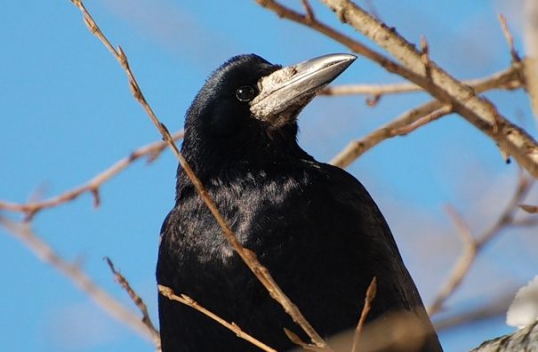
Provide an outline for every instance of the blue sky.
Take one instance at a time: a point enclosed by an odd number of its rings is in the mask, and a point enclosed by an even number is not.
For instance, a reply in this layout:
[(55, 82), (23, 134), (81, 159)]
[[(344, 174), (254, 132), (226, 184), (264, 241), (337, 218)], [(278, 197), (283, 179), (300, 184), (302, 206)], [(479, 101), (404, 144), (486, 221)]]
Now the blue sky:
[[(0, 2), (0, 35), (4, 43), (0, 55), (0, 104), (3, 113), (0, 122), (0, 199), (22, 203), (33, 197), (49, 198), (78, 186), (141, 146), (159, 139), (157, 132), (129, 92), (124, 73), (114, 59), (87, 30), (77, 9), (68, 1), (27, 1)], [(491, 223), (509, 197), (518, 170), (514, 164), (504, 165), (495, 144), (458, 116), (449, 116), (406, 137), (387, 141), (354, 163), (349, 170), (368, 187), (386, 216), (426, 303), (430, 303), (461, 249), (456, 232), (442, 208), (448, 203), (457, 207), (477, 234)], [(110, 39), (124, 49), (148, 101), (170, 130), (181, 129), (185, 110), (209, 73), (234, 54), (254, 52), (275, 63), (290, 64), (323, 54), (348, 51), (340, 45), (298, 25), (283, 20), (251, 1), (95, 0), (85, 4)], [(102, 257), (109, 256), (149, 305), (152, 315), (157, 322), (154, 272), (160, 224), (173, 204), (176, 162), (168, 151), (153, 163), (138, 162), (101, 187), (102, 206), (94, 209), (90, 195), (37, 215), (32, 224), (36, 233), (67, 259), (80, 261), (85, 271), (100, 285), (131, 307), (127, 296), (115, 283)], [(34, 256), (22, 244), (0, 228), (1, 267), (0, 304), (0, 349), (18, 351), (152, 351), (151, 344), (107, 316), (62, 276)], [(378, 15), (414, 43), (424, 34), (429, 41), (431, 57), (458, 78), (483, 77), (508, 67), (510, 59), (497, 19), (498, 11), (506, 15), (522, 53), (520, 1), (409, 1), (372, 0)], [(363, 97), (318, 98), (301, 114), (301, 145), (319, 160), (329, 160), (352, 139), (359, 138), (428, 98), (424, 93), (383, 98), (376, 108), (367, 107)], [(466, 283), (448, 303), (449, 313), (461, 311), (523, 284), (536, 274), (536, 242), (527, 231), (511, 231), (493, 242), (474, 266)], [(461, 351), (477, 345), (484, 340), (511, 331), (500, 318), (490, 322), (471, 325), (440, 334), (446, 351)], [(488, 95), (505, 115), (534, 133), (534, 123), (527, 99), (522, 92), (494, 92)], [(336, 83), (385, 83), (401, 80), (361, 57), (340, 77)], [(313, 1), (317, 16), (348, 34), (361, 39), (352, 29), (341, 26), (332, 13)], [(0, 213), (18, 221), (19, 215), (5, 212)], [(300, 1), (289, 1), (300, 9)]]

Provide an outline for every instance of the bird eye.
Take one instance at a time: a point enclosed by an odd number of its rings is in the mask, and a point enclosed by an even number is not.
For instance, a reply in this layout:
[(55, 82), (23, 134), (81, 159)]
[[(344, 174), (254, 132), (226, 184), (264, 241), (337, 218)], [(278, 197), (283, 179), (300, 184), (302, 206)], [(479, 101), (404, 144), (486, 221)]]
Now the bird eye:
[(240, 86), (236, 91), (236, 97), (239, 101), (244, 102), (248, 102), (252, 100), (255, 96), (256, 95), (256, 91), (252, 87), (248, 86)]

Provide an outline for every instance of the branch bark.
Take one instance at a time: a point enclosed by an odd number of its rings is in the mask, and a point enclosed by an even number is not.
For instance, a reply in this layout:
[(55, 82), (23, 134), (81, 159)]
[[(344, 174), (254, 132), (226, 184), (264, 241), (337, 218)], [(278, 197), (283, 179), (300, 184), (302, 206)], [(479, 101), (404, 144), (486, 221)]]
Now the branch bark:
[(538, 2), (535, 0), (525, 0), (524, 13), (524, 38), (526, 53), (526, 57), (523, 62), (524, 66), (524, 73), (526, 84), (535, 118), (538, 119)]
[[(413, 124), (422, 118), (442, 108), (443, 104), (437, 100), (433, 100), (429, 102), (407, 112), (406, 112), (384, 126), (371, 133), (362, 139), (351, 142), (329, 162), (332, 164), (344, 168), (348, 166), (359, 157), (370, 149), (387, 139), (398, 136), (394, 131), (409, 125)], [(520, 66), (513, 66), (508, 69), (497, 73), (489, 77), (474, 82), (473, 88), (477, 94), (497, 88), (514, 89), (521, 86), (520, 75)]]

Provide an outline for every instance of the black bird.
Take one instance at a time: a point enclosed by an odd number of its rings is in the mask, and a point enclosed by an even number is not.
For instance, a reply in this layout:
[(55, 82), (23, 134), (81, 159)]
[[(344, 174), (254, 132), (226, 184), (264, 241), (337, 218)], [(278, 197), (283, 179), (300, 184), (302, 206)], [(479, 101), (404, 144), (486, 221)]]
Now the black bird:
[[(362, 184), (344, 170), (315, 160), (299, 146), (296, 139), (298, 114), (319, 91), (341, 73), (355, 60), (355, 56), (346, 54), (328, 55), (283, 68), (252, 54), (233, 57), (208, 78), (187, 112), (182, 153), (243, 245), (256, 253), (257, 257), (321, 336), (326, 337), (356, 326), (361, 312), (366, 291), (373, 277), (377, 278), (377, 292), (367, 322), (384, 320), (387, 313), (407, 312), (431, 331), (420, 351), (442, 351), (417, 290), (402, 260), (390, 230), (380, 211)], [(157, 283), (190, 296), (203, 306), (279, 351), (293, 349), (294, 345), (283, 332), (284, 327), (308, 341), (298, 327), (272, 298), (226, 241), (218, 224), (198, 194), (183, 169), (178, 168), (176, 204), (162, 226), (157, 269)], [(159, 295), (159, 317), (163, 352), (205, 351), (259, 351), (255, 347), (195, 310)]]

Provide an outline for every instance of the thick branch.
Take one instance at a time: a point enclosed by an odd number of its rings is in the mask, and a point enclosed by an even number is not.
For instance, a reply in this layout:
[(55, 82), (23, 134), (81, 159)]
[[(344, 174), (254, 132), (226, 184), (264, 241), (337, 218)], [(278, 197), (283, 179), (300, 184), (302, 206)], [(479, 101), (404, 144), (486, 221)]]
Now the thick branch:
[(526, 86), (528, 91), (535, 117), (538, 119), (538, 1), (534, 0), (525, 0), (524, 13), (524, 37), (526, 53), (526, 57), (524, 61), (524, 71)]
[[(324, 3), (337, 13), (342, 22), (347, 23), (389, 52), (411, 72), (403, 71), (399, 74), (423, 88), (440, 101), (450, 104), (456, 112), (489, 136), (508, 154), (514, 157), (533, 177), (538, 177), (538, 146), (535, 140), (522, 129), (512, 123), (499, 113), (494, 105), (487, 99), (476, 94), (473, 89), (463, 84), (454, 78), (429, 59), (425, 65), (423, 53), (418, 50), (397, 33), (394, 28), (390, 28), (370, 15), (360, 7), (347, 0), (323, 0)], [(385, 67), (385, 61), (375, 61)]]

